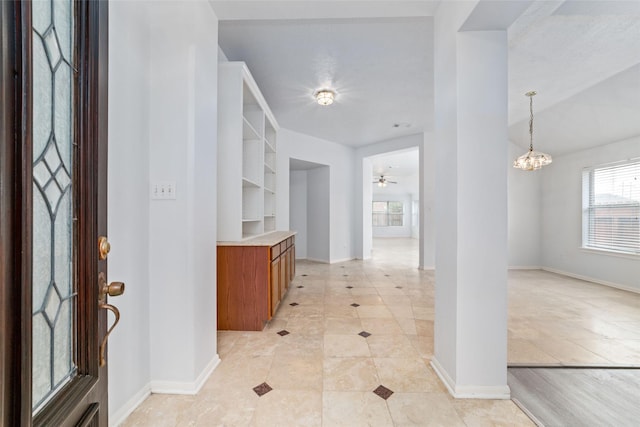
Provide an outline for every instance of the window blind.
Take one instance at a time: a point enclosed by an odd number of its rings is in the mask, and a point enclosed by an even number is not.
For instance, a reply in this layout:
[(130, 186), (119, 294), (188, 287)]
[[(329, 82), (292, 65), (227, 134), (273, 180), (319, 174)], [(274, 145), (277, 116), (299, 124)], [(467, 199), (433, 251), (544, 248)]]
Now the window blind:
[(635, 254), (640, 254), (640, 158), (632, 161), (586, 169), (583, 173), (583, 247), (606, 250)]
[(386, 201), (375, 201), (372, 206), (372, 224), (374, 227), (399, 226), (403, 226), (404, 222), (404, 215), (403, 204), (402, 202)]

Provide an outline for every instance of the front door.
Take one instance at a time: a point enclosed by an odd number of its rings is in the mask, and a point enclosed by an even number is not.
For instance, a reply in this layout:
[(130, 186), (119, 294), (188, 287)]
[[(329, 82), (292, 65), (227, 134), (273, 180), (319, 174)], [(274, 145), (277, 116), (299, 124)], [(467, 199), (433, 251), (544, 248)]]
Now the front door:
[(0, 425), (107, 426), (107, 367), (104, 359), (107, 330), (107, 310), (117, 313), (117, 309), (106, 303), (106, 293), (117, 294), (124, 288), (116, 284), (109, 289), (106, 280), (106, 255), (109, 248), (102, 236), (106, 236), (107, 62), (107, 1), (35, 0), (31, 2), (0, 2), (0, 43), (2, 50), (0, 69), (0, 240), (0, 384)]

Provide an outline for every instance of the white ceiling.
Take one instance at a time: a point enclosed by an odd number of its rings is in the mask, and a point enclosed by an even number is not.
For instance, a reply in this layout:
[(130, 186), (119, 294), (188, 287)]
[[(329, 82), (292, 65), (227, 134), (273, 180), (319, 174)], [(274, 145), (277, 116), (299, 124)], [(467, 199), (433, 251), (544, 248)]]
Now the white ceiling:
[[(413, 193), (417, 194), (419, 191), (419, 153), (417, 148), (413, 149), (398, 151), (370, 157), (373, 172), (372, 182), (373, 188), (373, 192), (377, 194), (402, 194)], [(373, 181), (377, 181), (382, 175), (390, 181), (398, 182), (394, 184), (389, 183), (386, 187), (378, 187)]]
[[(432, 18), (368, 18), (361, 19), (247, 21), (224, 21), (220, 23), (220, 46), (230, 61), (245, 60), (280, 126), (324, 139), (352, 146), (364, 145), (372, 142), (420, 132), (433, 126), (433, 91)], [(335, 103), (324, 107), (317, 104), (313, 95), (316, 90), (326, 88), (336, 91)]]
[(374, 177), (382, 175), (389, 177), (396, 178), (404, 176), (408, 176), (415, 175), (419, 165), (419, 153), (417, 148), (407, 150), (394, 152), (370, 157)]
[[(397, 136), (431, 130), (433, 125), (433, 15), (438, 1), (312, 1), (308, 0), (268, 1), (211, 1), (220, 20), (220, 45), (230, 60), (245, 60), (281, 126), (304, 133), (352, 146), (360, 146)], [(509, 136), (522, 147), (528, 147), (528, 100), (523, 93), (533, 89), (539, 92), (534, 99), (535, 125), (534, 146), (555, 155), (640, 134), (640, 1), (567, 1), (525, 1), (528, 6), (509, 28)], [(334, 105), (324, 108), (314, 103), (312, 92), (323, 87), (333, 88), (338, 93)], [(493, 3), (490, 11), (506, 1)]]
[(313, 162), (306, 161), (293, 158), (290, 158), (290, 170), (295, 171), (301, 171), (314, 169), (322, 167), (329, 167), (326, 165), (320, 164)]

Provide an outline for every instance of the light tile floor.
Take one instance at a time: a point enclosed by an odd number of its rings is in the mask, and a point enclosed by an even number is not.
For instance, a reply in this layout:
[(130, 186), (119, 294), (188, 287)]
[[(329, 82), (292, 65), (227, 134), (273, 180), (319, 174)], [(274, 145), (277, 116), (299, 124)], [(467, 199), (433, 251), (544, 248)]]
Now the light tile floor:
[[(417, 242), (409, 239), (376, 239), (373, 261), (354, 261), (331, 265), (298, 261), (296, 278), (273, 320), (263, 332), (218, 332), (218, 351), (222, 361), (197, 396), (152, 395), (125, 421), (124, 426), (375, 426), (532, 426), (529, 420), (512, 401), (456, 400), (450, 397), (429, 364), (433, 349), (433, 272), (417, 270)], [(637, 344), (639, 296), (539, 271), (518, 271), (509, 275), (509, 361), (515, 363), (610, 362), (620, 351), (633, 362)], [(373, 392), (380, 384), (393, 392), (386, 400)], [(264, 383), (273, 389), (259, 397), (252, 389)], [(571, 327), (579, 328), (579, 333), (571, 334)], [(290, 332), (283, 336), (278, 335), (279, 330)]]
[(508, 361), (513, 366), (521, 364), (529, 365), (604, 366), (640, 366), (640, 294), (616, 289), (539, 270), (511, 271), (509, 275)]

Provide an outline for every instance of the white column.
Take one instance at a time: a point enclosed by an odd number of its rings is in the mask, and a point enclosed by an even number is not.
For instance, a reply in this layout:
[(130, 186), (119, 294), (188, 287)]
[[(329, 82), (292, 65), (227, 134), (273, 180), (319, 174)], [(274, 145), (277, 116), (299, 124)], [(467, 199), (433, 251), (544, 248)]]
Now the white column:
[(420, 181), (419, 206), (419, 230), (420, 240), (419, 269), (433, 270), (435, 262), (435, 231), (436, 227), (434, 206), (436, 173), (435, 147), (434, 134), (431, 132), (425, 132), (423, 136), (423, 142), (420, 148), (419, 156), (421, 165), (419, 177)]
[(436, 263), (435, 346), (432, 364), (454, 397), (493, 398), (510, 398), (507, 378), (507, 169), (509, 162), (507, 155), (507, 31), (457, 32), (455, 16), (437, 16), (435, 44), (436, 56), (435, 89), (436, 127)]
[(176, 183), (175, 200), (151, 200), (149, 211), (149, 274), (150, 290), (148, 294), (150, 310), (150, 358), (151, 392), (193, 394), (199, 389), (219, 361), (216, 351), (216, 245), (217, 67), (217, 19), (208, 2), (201, 0), (188, 2), (160, 2), (152, 8), (150, 59), (150, 103), (149, 120), (150, 136), (149, 177), (151, 182), (167, 181)]

